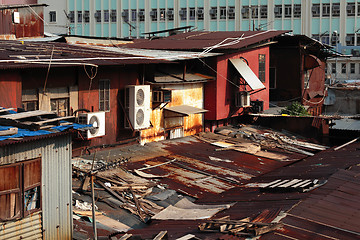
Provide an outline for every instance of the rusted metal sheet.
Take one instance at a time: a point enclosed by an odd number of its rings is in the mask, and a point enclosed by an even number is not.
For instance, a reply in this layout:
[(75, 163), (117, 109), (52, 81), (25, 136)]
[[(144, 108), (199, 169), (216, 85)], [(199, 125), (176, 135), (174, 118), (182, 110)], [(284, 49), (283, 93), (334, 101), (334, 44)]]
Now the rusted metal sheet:
[[(49, 136), (35, 142), (36, 138), (31, 141), (8, 145), (0, 147), (0, 165), (9, 164), (35, 158), (41, 157), (42, 167), (41, 181), (42, 199), (42, 226), (43, 234), (45, 239), (72, 239), (72, 200), (71, 151), (71, 136), (69, 134), (61, 136)], [(30, 221), (28, 224), (31, 225)]]
[[(231, 32), (227, 31), (211, 32), (190, 32), (176, 35), (161, 39), (144, 42), (141, 42), (132, 44), (128, 44), (127, 47), (133, 48), (156, 49), (184, 49), (188, 50), (195, 49), (203, 51), (205, 49), (216, 45), (228, 38), (232, 38), (222, 43), (227, 43), (227, 46), (220, 46), (215, 50), (237, 49), (268, 40), (289, 31), (281, 31), (269, 30), (267, 31), (237, 31)], [(238, 40), (234, 42), (234, 38), (238, 38)], [(228, 44), (232, 42), (234, 44)]]
[[(31, 6), (23, 6), (16, 8), (13, 7), (8, 9), (0, 9), (1, 14), (0, 23), (0, 34), (7, 38), (6, 36), (13, 35), (18, 39), (20, 38), (37, 37), (42, 37), (44, 34), (43, 15), (43, 11), (44, 5), (33, 5)], [(20, 23), (13, 23), (13, 16), (14, 12), (18, 12), (20, 17)]]
[(42, 228), (42, 216), (41, 212), (36, 212), (38, 213), (31, 214), (28, 216), (20, 220), (15, 221), (11, 221), (3, 223), (0, 223), (0, 239), (23, 239), (28, 240), (39, 239), (43, 239)]
[[(188, 136), (193, 135), (202, 131), (203, 121), (203, 114), (191, 114), (187, 116), (184, 116), (180, 114), (167, 111), (162, 107), (164, 104), (157, 106), (153, 104), (152, 108), (151, 117), (152, 128), (141, 131), (141, 142), (143, 143), (161, 140), (165, 139), (171, 133), (170, 131), (181, 128), (182, 134), (179, 133), (175, 136)], [(166, 105), (166, 107), (170, 107), (183, 105), (187, 105), (199, 108), (203, 108), (203, 83), (190, 83), (186, 84), (167, 85), (165, 83), (162, 87), (172, 89), (172, 97), (171, 102)]]

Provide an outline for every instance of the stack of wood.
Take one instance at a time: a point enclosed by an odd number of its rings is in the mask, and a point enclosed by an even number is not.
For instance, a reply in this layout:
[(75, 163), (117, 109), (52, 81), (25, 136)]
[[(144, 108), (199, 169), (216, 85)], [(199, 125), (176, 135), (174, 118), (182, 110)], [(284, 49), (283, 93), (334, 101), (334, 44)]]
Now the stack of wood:
[(250, 218), (246, 218), (239, 220), (231, 220), (227, 218), (221, 218), (223, 219), (210, 220), (203, 223), (199, 225), (199, 230), (206, 232), (219, 232), (234, 235), (240, 237), (254, 237), (259, 236), (268, 232), (274, 231), (274, 230), (279, 228), (283, 225), (280, 223), (272, 223), (250, 222)]

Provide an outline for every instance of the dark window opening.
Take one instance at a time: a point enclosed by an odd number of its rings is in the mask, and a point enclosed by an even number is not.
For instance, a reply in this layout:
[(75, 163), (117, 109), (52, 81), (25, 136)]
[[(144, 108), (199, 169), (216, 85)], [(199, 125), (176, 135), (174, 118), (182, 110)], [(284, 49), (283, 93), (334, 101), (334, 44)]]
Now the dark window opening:
[(293, 11), (294, 9), (293, 15), (296, 19), (297, 18), (301, 17), (301, 5), (299, 4), (294, 4), (294, 8)]
[(50, 11), (49, 14), (50, 18), (49, 22), (53, 23), (56, 22), (56, 11)]
[(195, 8), (189, 8), (189, 20), (195, 20), (196, 16), (196, 13)]
[(315, 17), (319, 17), (320, 15), (320, 4), (313, 4), (312, 7), (312, 16)]
[(74, 11), (70, 11), (68, 15), (68, 20), (69, 18), (70, 23), (74, 23), (75, 22), (75, 18)]
[(284, 17), (287, 18), (291, 18), (292, 14), (292, 6), (290, 5), (285, 5), (284, 8)]
[(260, 81), (265, 82), (266, 65), (266, 55), (264, 54), (259, 54), (259, 80), (262, 80)]
[(84, 11), (83, 18), (85, 23), (89, 23), (90, 21), (90, 12), (88, 11)]
[(220, 19), (226, 19), (227, 14), (226, 7), (220, 7)]
[(346, 74), (347, 68), (345, 63), (342, 63), (341, 66), (341, 73)]
[(113, 23), (117, 21), (117, 10), (116, 9), (112, 9), (110, 13), (110, 19), (112, 23), (113, 21)]
[(229, 6), (228, 13), (228, 19), (235, 19), (235, 7), (231, 6), (230, 8)]
[(99, 110), (102, 111), (109, 111), (110, 109), (110, 80), (100, 80), (99, 83)]
[(163, 8), (162, 7), (159, 11), (159, 20), (161, 21), (165, 21), (166, 17), (166, 10)]
[(213, 20), (217, 19), (217, 7), (211, 7), (209, 14), (210, 12), (210, 18)]
[(107, 22), (105, 23), (109, 22), (110, 17), (109, 12), (109, 10), (105, 10), (103, 11), (104, 17), (104, 22)]
[(340, 3), (333, 3), (332, 6), (332, 16), (340, 16)]
[(179, 10), (180, 20), (187, 20), (187, 9), (185, 8), (181, 8), (180, 12)]
[(275, 17), (276, 18), (281, 18), (282, 16), (282, 5), (275, 5), (274, 11)]
[(330, 16), (330, 5), (329, 3), (326, 3), (322, 4), (322, 15), (323, 17), (327, 17)]
[(260, 5), (260, 17), (263, 18), (267, 18), (267, 14), (268, 8), (266, 5), (262, 5), (261, 7)]
[(199, 20), (203, 20), (204, 18), (204, 11), (203, 7), (199, 7), (198, 9), (197, 7), (197, 19)]

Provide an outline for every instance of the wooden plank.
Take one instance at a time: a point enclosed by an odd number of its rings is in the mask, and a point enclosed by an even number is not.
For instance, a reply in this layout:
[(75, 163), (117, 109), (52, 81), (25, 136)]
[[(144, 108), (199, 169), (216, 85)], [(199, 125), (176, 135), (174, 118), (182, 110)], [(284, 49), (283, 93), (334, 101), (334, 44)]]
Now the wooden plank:
[(18, 128), (10, 128), (7, 130), (0, 131), (0, 136), (3, 136), (14, 135), (18, 133)]
[(355, 142), (360, 139), (360, 137), (359, 137), (357, 138), (356, 138), (346, 143), (335, 148), (334, 147), (334, 151), (336, 151), (354, 142)]
[(53, 112), (50, 112), (38, 110), (34, 111), (30, 111), (13, 114), (0, 115), (0, 118), (4, 118), (8, 119), (17, 120), (32, 117), (34, 117), (46, 115), (57, 115)]
[(140, 171), (153, 168), (164, 165), (171, 163), (177, 160), (178, 159), (175, 159), (168, 161), (164, 163), (159, 164), (147, 167), (144, 167), (136, 170)]
[(87, 191), (89, 186), (90, 181), (90, 177), (88, 176), (87, 175), (83, 183), (82, 188), (83, 191)]
[(105, 189), (112, 195), (116, 198), (124, 203), (126, 202), (126, 200), (111, 189), (105, 185), (105, 184), (100, 181), (97, 181), (98, 185), (99, 184)]
[(157, 234), (153, 240), (160, 240), (164, 238), (167, 234), (167, 231), (162, 231), (158, 234)]
[(5, 112), (12, 110), (17, 110), (14, 108), (2, 108), (4, 109), (0, 109), (0, 113)]
[(74, 116), (67, 116), (65, 117), (59, 117), (45, 120), (34, 122), (35, 124), (42, 125), (46, 123), (50, 123), (59, 121), (64, 120), (74, 119), (76, 117)]

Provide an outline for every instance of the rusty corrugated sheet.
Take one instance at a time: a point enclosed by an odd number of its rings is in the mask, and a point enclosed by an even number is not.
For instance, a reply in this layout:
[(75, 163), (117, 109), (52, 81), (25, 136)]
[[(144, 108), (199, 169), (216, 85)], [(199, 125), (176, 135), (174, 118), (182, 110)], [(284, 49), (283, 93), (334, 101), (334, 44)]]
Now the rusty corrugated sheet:
[(43, 239), (42, 228), (42, 219), (41, 212), (37, 212), (30, 215), (20, 220), (16, 221), (11, 221), (3, 223), (0, 223), (0, 239), (21, 239), (28, 240)]
[(0, 148), (0, 165), (8, 164), (35, 158), (41, 157), (42, 167), (41, 185), (42, 197), (42, 215), (44, 235), (44, 239), (72, 239), (72, 195), (71, 156), (71, 137), (68, 133), (67, 135), (55, 135), (35, 141), (22, 142), (17, 144), (5, 145)]
[[(266, 31), (233, 31), (211, 32), (189, 32), (172, 36), (165, 38), (144, 42), (140, 42), (126, 45), (126, 47), (132, 48), (155, 49), (174, 49), (189, 50), (189, 49), (202, 51), (207, 48), (218, 44), (224, 40), (228, 38), (231, 38), (224, 43), (230, 43), (235, 40), (234, 44), (229, 44), (225, 46), (221, 46), (213, 50), (215, 51), (219, 50), (240, 49), (257, 43), (266, 41), (289, 31), (281, 31), (270, 30)], [(239, 38), (241, 37), (243, 38), (236, 42), (235, 38)]]

